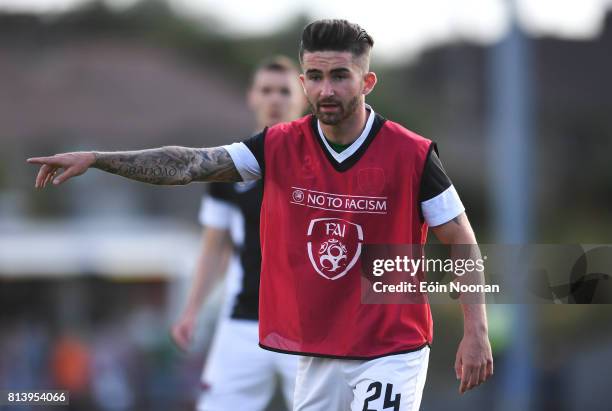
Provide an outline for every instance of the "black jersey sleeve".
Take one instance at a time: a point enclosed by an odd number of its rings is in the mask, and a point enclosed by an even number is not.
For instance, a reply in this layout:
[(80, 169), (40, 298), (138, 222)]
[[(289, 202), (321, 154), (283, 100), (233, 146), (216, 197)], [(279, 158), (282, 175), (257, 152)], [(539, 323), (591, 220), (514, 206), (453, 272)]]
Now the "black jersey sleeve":
[(242, 141), (242, 143), (246, 145), (256, 159), (258, 163), (261, 170), (262, 176), (265, 171), (264, 148), (264, 142), (266, 133), (268, 128), (266, 127), (264, 130)]
[(437, 146), (432, 143), (427, 157), (422, 176), (419, 197), (421, 218), (431, 227), (435, 227), (446, 223), (465, 211), (464, 207), (450, 179), (444, 169), (438, 155)]
[(437, 145), (432, 142), (429, 150), (421, 180), (419, 202), (421, 203), (437, 196), (450, 187), (452, 183), (443, 167), (438, 155)]

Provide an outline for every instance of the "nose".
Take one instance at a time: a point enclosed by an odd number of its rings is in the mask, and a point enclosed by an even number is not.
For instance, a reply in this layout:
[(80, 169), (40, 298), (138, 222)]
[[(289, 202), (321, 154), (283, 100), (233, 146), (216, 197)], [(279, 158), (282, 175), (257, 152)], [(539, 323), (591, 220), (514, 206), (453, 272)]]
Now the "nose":
[(280, 92), (278, 93), (274, 93), (274, 94), (270, 96), (270, 100), (271, 105), (276, 106), (281, 105), (283, 102), (283, 97), (281, 93)]
[(331, 82), (327, 80), (324, 80), (323, 83), (322, 87), (321, 92), (322, 97), (329, 97), (334, 95), (334, 91)]

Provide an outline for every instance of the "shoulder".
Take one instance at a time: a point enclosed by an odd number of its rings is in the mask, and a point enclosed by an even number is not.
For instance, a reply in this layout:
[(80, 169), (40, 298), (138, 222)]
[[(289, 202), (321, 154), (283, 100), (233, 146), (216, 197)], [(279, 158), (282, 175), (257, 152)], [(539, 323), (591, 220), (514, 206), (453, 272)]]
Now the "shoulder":
[(414, 144), (423, 145), (427, 145), (431, 144), (431, 140), (411, 130), (396, 122), (387, 119), (383, 125), (383, 129), (387, 131), (391, 135), (395, 137), (399, 140)]
[(265, 133), (266, 143), (281, 140), (297, 138), (305, 133), (312, 120), (312, 115), (309, 114), (290, 122), (283, 122), (267, 128)]
[(435, 148), (435, 143), (431, 140), (407, 128), (396, 122), (387, 119), (384, 123), (381, 129), (385, 140), (391, 140), (396, 147), (401, 150), (407, 150), (410, 152), (415, 153), (424, 158), (428, 156), (430, 151)]

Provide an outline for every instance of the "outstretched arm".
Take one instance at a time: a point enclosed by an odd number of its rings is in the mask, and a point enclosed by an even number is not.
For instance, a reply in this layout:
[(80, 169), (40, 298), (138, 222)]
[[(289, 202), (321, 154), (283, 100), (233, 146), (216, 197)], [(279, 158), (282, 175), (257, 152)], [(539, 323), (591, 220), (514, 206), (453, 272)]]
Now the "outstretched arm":
[[(183, 185), (195, 181), (207, 181), (234, 182), (242, 180), (228, 152), (223, 147), (205, 148), (191, 148), (175, 146), (169, 146), (160, 148), (135, 151), (111, 152), (78, 152), (59, 154), (49, 157), (28, 158), (29, 163), (41, 165), (35, 184), (35, 188), (44, 188), (52, 179), (54, 184), (60, 184), (72, 177), (83, 174), (91, 167), (134, 180), (157, 185)], [(59, 169), (64, 170), (60, 175), (56, 176)]]

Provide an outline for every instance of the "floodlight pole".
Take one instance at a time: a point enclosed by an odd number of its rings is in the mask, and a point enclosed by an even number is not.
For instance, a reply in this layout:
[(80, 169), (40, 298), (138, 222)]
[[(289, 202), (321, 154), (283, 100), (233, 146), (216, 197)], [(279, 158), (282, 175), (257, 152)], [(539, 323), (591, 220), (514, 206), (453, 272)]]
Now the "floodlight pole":
[[(533, 113), (532, 64), (530, 42), (519, 26), (516, 13), (516, 0), (507, 0), (511, 12), (510, 27), (506, 37), (493, 47), (489, 54), (489, 85), (490, 109), (489, 169), (492, 187), (495, 239), (497, 244), (525, 244), (529, 242), (531, 222), (532, 177), (533, 137)], [(533, 380), (533, 315), (528, 305), (516, 303), (505, 306), (510, 321), (509, 342), (501, 372), (493, 378), (501, 378), (502, 390), (500, 401), (494, 406), (495, 410), (511, 411), (531, 409)], [(519, 289), (521, 273), (503, 273), (510, 276), (508, 283), (515, 291)]]

